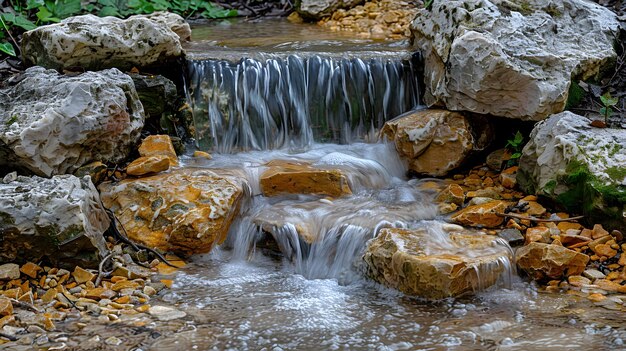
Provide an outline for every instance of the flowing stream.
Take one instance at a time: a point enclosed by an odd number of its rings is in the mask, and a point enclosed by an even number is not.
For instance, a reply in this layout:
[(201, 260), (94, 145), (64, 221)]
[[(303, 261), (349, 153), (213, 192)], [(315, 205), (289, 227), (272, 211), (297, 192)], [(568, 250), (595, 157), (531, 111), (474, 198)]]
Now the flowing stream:
[[(409, 53), (406, 42), (380, 42), (355, 39), (346, 34), (329, 33), (320, 28), (277, 21), (259, 23), (224, 22), (194, 29), (195, 41), (190, 44), (188, 95), (193, 108), (199, 147), (213, 151), (213, 160), (182, 157), (185, 166), (231, 169), (247, 180), (246, 200), (223, 245), (207, 255), (197, 258), (175, 276), (174, 285), (161, 299), (188, 313), (184, 319), (168, 322), (172, 332), (144, 344), (146, 349), (163, 350), (520, 350), (618, 349), (626, 336), (619, 312), (589, 308), (589, 303), (574, 296), (539, 294), (536, 288), (517, 277), (512, 266), (510, 247), (498, 247), (501, 257), (493, 268), (503, 271), (497, 284), (486, 290), (478, 283), (472, 296), (430, 302), (410, 297), (364, 278), (362, 256), (365, 245), (382, 228), (426, 228), (431, 238), (426, 249), (449, 249), (445, 218), (438, 217), (433, 194), (424, 183), (437, 180), (406, 179), (406, 167), (391, 145), (376, 141), (377, 132), (384, 122), (419, 105), (420, 57)], [(272, 160), (305, 162), (319, 168), (338, 168), (345, 173), (353, 194), (334, 199), (307, 195), (263, 197), (258, 179)], [(465, 254), (479, 257), (492, 252), (466, 250)], [(489, 272), (476, 270), (477, 280)]]

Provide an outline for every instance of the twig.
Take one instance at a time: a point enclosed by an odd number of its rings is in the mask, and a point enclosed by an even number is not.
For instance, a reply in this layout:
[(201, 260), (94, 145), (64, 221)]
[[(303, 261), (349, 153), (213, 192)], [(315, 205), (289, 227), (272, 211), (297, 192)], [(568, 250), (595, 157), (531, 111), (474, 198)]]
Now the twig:
[(560, 219), (562, 218), (556, 219), (542, 219), (530, 216), (524, 216), (516, 214), (508, 213), (496, 213), (496, 216), (503, 217), (509, 217), (523, 220), (527, 220), (535, 222), (564, 222), (573, 221), (584, 218), (584, 216), (577, 216), (568, 218)]
[(107, 260), (108, 261), (114, 254), (115, 253), (111, 252), (100, 262), (98, 271), (98, 275), (96, 279), (95, 285), (96, 287), (99, 286), (101, 281), (104, 274), (103, 267)]
[(14, 299), (10, 299), (12, 303), (14, 306), (26, 309), (32, 311), (32, 312), (41, 313), (41, 311), (32, 305), (25, 302)]
[(65, 295), (65, 292), (61, 292), (61, 295), (75, 308), (80, 311), (81, 311), (81, 309), (77, 307), (75, 303)]

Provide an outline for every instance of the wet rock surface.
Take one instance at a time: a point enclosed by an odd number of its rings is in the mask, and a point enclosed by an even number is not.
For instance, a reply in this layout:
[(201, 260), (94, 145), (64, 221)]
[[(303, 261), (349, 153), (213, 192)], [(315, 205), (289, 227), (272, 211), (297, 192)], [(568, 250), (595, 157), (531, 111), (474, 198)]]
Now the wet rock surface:
[(103, 183), (99, 187), (104, 205), (115, 213), (130, 238), (149, 247), (188, 255), (209, 252), (214, 246), (223, 242), (230, 226), (238, 211), (243, 192), (243, 180), (228, 174), (221, 174), (217, 171), (188, 168), (137, 179), (127, 179), (118, 183)]
[(284, 194), (309, 194), (326, 195), (334, 197), (352, 194), (347, 176), (340, 169), (326, 169), (313, 167), (309, 164), (277, 160), (266, 164), (269, 168), (261, 175), (260, 182), (261, 190), (265, 196), (274, 196)]
[(88, 177), (80, 178), (70, 175), (55, 176), (50, 179), (42, 178), (36, 176), (30, 177), (17, 176), (13, 173), (5, 177), (0, 183), (0, 234), (2, 238), (0, 245), (0, 262), (23, 262), (27, 260), (38, 261), (44, 259), (50, 262), (67, 266), (73, 264), (96, 266), (101, 258), (107, 253), (103, 233), (108, 229), (110, 221), (101, 205), (98, 193)]
[(341, 8), (350, 8), (363, 2), (363, 0), (300, 0), (296, 10), (302, 17), (313, 19), (319, 19), (330, 15), (334, 11)]
[[(402, 229), (383, 229), (376, 238), (369, 243), (363, 258), (367, 264), (368, 275), (382, 284), (396, 288), (405, 293), (431, 299), (437, 299), (460, 295), (466, 292), (488, 287), (495, 283), (502, 272), (507, 269), (501, 260), (508, 260), (506, 247), (497, 247), (494, 241), (495, 237), (479, 233), (463, 232), (461, 227), (450, 229), (442, 236), (438, 236), (429, 229), (406, 230)], [(471, 252), (477, 256), (467, 256)]]
[(153, 14), (132, 16), (124, 20), (113, 17), (100, 17), (89, 15), (71, 17), (56, 24), (48, 25), (26, 32), (23, 36), (22, 49), (24, 60), (27, 64), (59, 69), (80, 67), (93, 70), (115, 67), (124, 70), (129, 70), (133, 67), (146, 67), (156, 64), (163, 65), (183, 56), (184, 52), (181, 46), (181, 36), (186, 37), (190, 27), (181, 26), (179, 16), (172, 14), (163, 15)]
[(0, 91), (0, 165), (44, 176), (73, 172), (81, 166), (93, 161), (118, 162), (126, 158), (132, 147), (137, 141), (144, 122), (144, 110), (137, 96), (132, 79), (116, 69), (85, 73), (74, 76), (65, 76), (41, 67), (32, 67), (11, 82), (9, 87)]
[(461, 1), (435, 1), (430, 8), (420, 9), (412, 26), (414, 47), (422, 52), (425, 58), (426, 103), (430, 105), (441, 104), (452, 110), (460, 110), (526, 120), (541, 120), (564, 109), (571, 78), (587, 79), (598, 75), (616, 56), (613, 46), (619, 23), (615, 14), (603, 7), (590, 2), (579, 0), (557, 1), (534, 0), (530, 1), (508, 1), (465, 0)]
[(520, 168), (517, 178), (521, 188), (527, 192), (547, 197), (554, 200), (568, 210), (586, 214), (590, 221), (601, 223), (608, 227), (622, 230), (626, 229), (626, 130), (620, 129), (591, 127), (589, 119), (569, 112), (564, 112), (553, 116), (535, 126), (530, 137), (530, 141), (524, 148), (520, 162)]
[(442, 176), (461, 165), (472, 153), (485, 147), (485, 142), (491, 132), (489, 123), (485, 121), (485, 125), (481, 126), (481, 135), (475, 136), (470, 119), (459, 113), (443, 110), (422, 110), (407, 113), (387, 122), (380, 133), (394, 142), (399, 154), (409, 160), (409, 168), (417, 174), (433, 176)]

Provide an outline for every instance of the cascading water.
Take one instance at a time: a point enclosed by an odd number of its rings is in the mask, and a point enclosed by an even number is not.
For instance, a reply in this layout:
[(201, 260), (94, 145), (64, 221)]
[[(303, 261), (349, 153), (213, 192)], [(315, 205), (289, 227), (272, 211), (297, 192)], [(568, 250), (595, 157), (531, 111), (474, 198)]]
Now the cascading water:
[(234, 63), (226, 60), (192, 60), (189, 64), (191, 82), (189, 92), (193, 110), (198, 145), (202, 148), (223, 152), (272, 149), (287, 147), (301, 150), (310, 146), (314, 141), (347, 143), (359, 140), (376, 140), (377, 130), (388, 120), (419, 105), (419, 68), (421, 64), (418, 55), (408, 56), (399, 58), (375, 57), (365, 59), (291, 55), (256, 59), (246, 58)]

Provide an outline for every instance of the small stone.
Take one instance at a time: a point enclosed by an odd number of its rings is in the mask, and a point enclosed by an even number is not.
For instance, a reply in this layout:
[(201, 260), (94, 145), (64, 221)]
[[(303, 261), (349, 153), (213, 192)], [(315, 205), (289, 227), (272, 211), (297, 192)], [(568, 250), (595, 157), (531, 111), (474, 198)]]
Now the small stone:
[(162, 155), (167, 156), (170, 160), (170, 166), (178, 166), (178, 159), (170, 137), (167, 135), (150, 135), (143, 140), (138, 150), (141, 156), (147, 156)]
[(591, 280), (585, 277), (578, 275), (572, 275), (574, 276), (569, 276), (568, 279), (569, 284), (576, 287), (580, 287), (584, 285), (588, 285), (591, 284)]
[(170, 168), (170, 158), (165, 155), (155, 155), (151, 156), (143, 156), (136, 159), (127, 166), (126, 171), (128, 175), (136, 176), (140, 176), (149, 174), (153, 174), (165, 171)]
[(41, 267), (31, 262), (27, 262), (27, 263), (23, 265), (20, 269), (20, 271), (31, 278), (36, 279), (38, 274), (38, 272), (42, 271)]
[(448, 214), (453, 212), (457, 210), (458, 208), (458, 206), (456, 204), (452, 203), (441, 203), (437, 206), (440, 214)]
[(583, 227), (578, 223), (570, 222), (561, 222), (557, 224), (557, 227), (561, 232), (566, 233), (567, 230), (570, 229), (575, 229), (579, 230)]
[(5, 297), (0, 297), (0, 316), (8, 316), (13, 314), (13, 306), (10, 299)]
[(535, 227), (526, 229), (526, 235), (525, 240), (526, 244), (534, 242), (549, 243), (551, 237), (550, 233), (550, 229), (546, 227)]
[(584, 276), (592, 280), (601, 279), (602, 279), (606, 278), (605, 274), (595, 269), (587, 269), (581, 274)]
[(445, 188), (437, 195), (436, 200), (438, 202), (448, 203), (452, 203), (457, 205), (462, 206), (465, 200), (465, 195), (463, 189), (457, 184), (450, 184)]
[(468, 226), (492, 228), (501, 225), (504, 221), (504, 217), (498, 216), (497, 213), (503, 213), (508, 205), (508, 202), (498, 201), (492, 201), (481, 205), (469, 206), (455, 214), (452, 218), (453, 221), (459, 224)]
[(195, 158), (199, 158), (210, 159), (208, 160), (212, 159), (212, 155), (206, 152), (197, 150), (198, 151), (194, 151), (193, 156)]
[(55, 299), (57, 295), (57, 291), (54, 289), (48, 289), (45, 294), (41, 296), (42, 301), (46, 303), (48, 303)]
[(9, 264), (4, 264), (0, 266), (0, 280), (8, 280), (19, 279), (20, 277), (20, 269), (19, 265), (11, 263), (7, 263)]
[(601, 224), (595, 224), (593, 228), (592, 234), (592, 238), (594, 239), (598, 239), (607, 236), (609, 236), (609, 232), (604, 229)]
[(156, 294), (158, 292), (153, 287), (149, 286), (145, 286), (143, 289), (143, 293), (149, 296), (152, 296)]
[(623, 235), (620, 231), (616, 230), (613, 230), (611, 233), (611, 234), (615, 239), (618, 243), (619, 242), (623, 241)]
[(605, 244), (598, 244), (600, 245), (596, 245), (593, 251), (598, 255), (601, 256), (605, 256), (609, 258), (610, 258), (614, 257), (617, 253), (617, 251), (611, 248), (609, 245)]
[(95, 274), (92, 273), (76, 265), (75, 269), (72, 274), (77, 284), (82, 284), (92, 280), (95, 279)]
[(512, 174), (506, 174), (502, 173), (499, 177), (500, 182), (504, 188), (511, 189), (515, 188), (517, 184), (516, 175)]
[(105, 344), (113, 346), (118, 346), (122, 344), (122, 340), (114, 336), (112, 336), (104, 340)]
[(87, 290), (85, 290), (85, 297), (93, 299), (98, 300), (106, 298), (112, 298), (114, 297), (118, 294), (112, 290), (101, 287), (97, 288), (95, 288)]
[(602, 301), (606, 299), (606, 296), (603, 295), (598, 293), (591, 293), (587, 298), (592, 301), (594, 302), (598, 302)]
[(528, 204), (528, 208), (525, 213), (531, 216), (540, 216), (546, 213), (546, 209), (543, 206), (538, 203), (534, 201), (529, 201), (529, 202), (521, 200), (520, 203), (524, 202)]
[(520, 230), (512, 228), (508, 228), (503, 230), (498, 233), (498, 236), (505, 240), (511, 247), (519, 246), (523, 244), (524, 242), (524, 236), (522, 235)]
[(114, 284), (111, 288), (111, 290), (118, 292), (122, 290), (123, 289), (128, 289), (126, 288), (135, 289), (139, 287), (139, 285), (138, 284), (132, 281), (124, 280), (126, 281), (121, 281)]
[(182, 311), (170, 307), (164, 306), (153, 306), (149, 308), (148, 313), (154, 317), (161, 321), (167, 321), (182, 318), (186, 316), (186, 313)]

